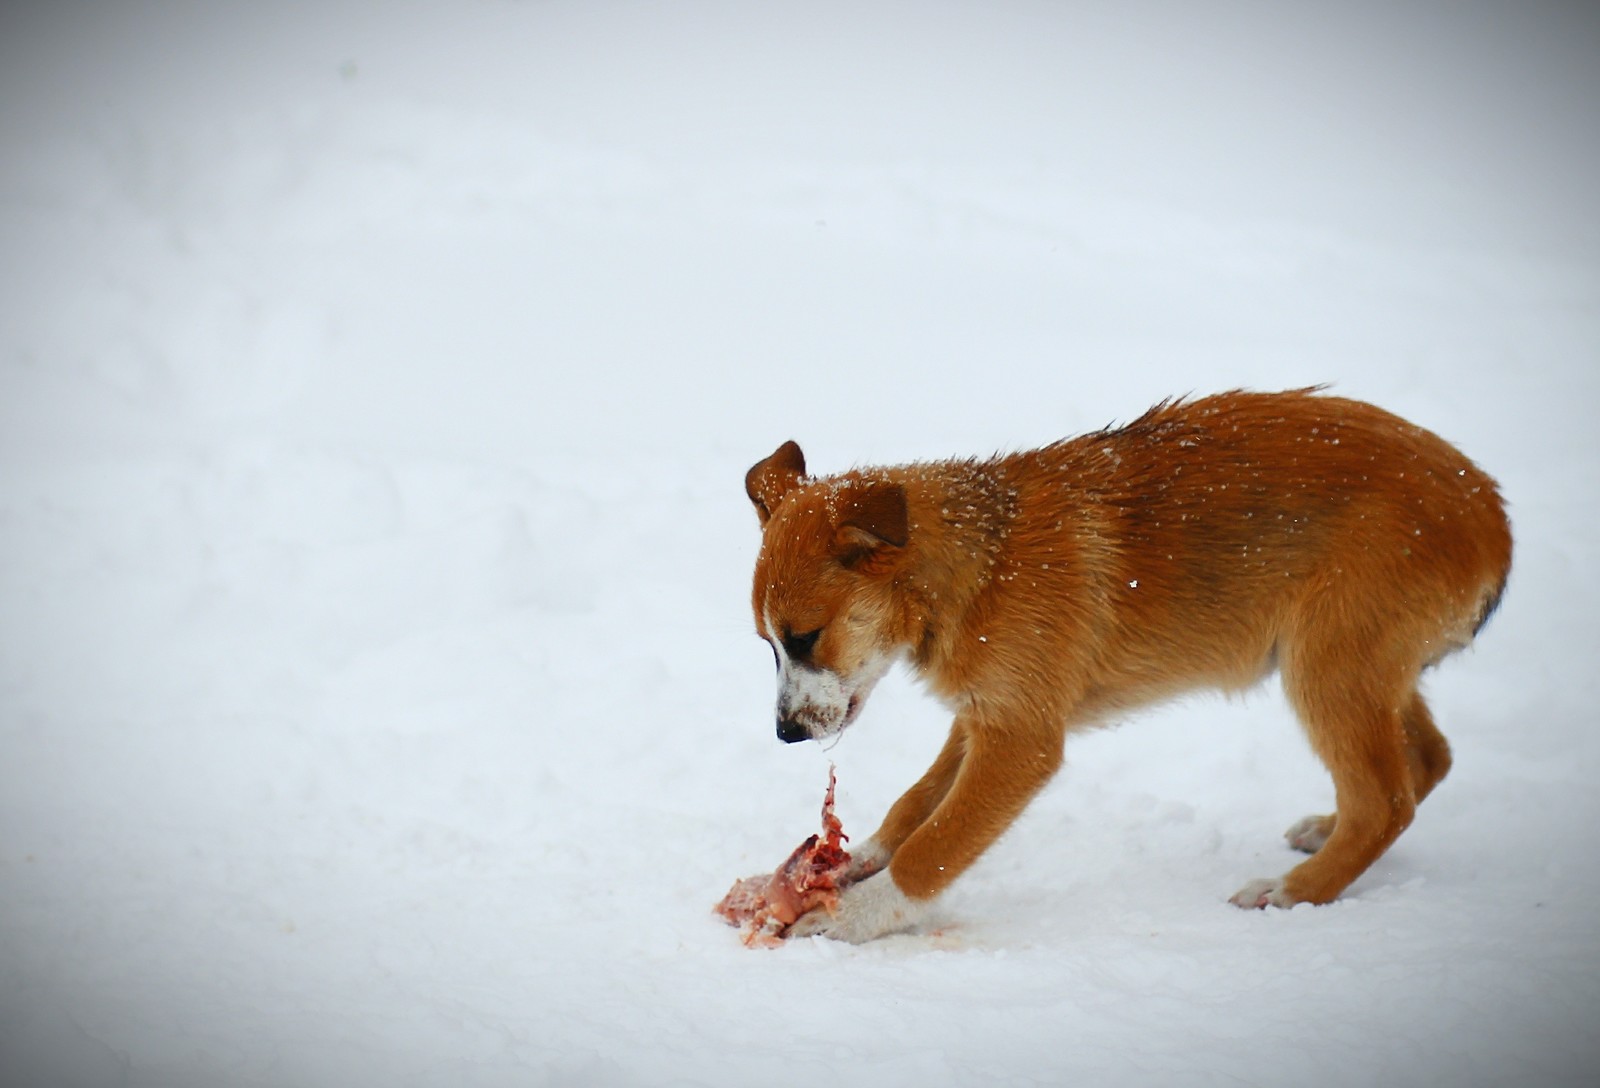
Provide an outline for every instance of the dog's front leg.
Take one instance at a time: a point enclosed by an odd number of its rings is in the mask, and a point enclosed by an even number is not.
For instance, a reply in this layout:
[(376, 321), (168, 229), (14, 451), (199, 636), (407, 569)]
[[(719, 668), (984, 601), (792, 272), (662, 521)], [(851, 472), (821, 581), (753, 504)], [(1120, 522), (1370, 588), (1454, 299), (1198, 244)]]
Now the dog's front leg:
[(964, 725), (959, 717), (953, 725), (941, 751), (924, 775), (895, 802), (878, 829), (851, 852), (852, 859), (845, 875), (845, 884), (853, 884), (886, 868), (899, 848), (912, 833), (925, 822), (947, 794), (965, 755)]
[(991, 726), (972, 721), (958, 721), (959, 743), (953, 738), (928, 774), (932, 776), (949, 754), (956, 769), (941, 799), (895, 850), (888, 868), (844, 889), (834, 914), (818, 909), (800, 918), (789, 932), (795, 936), (823, 935), (856, 943), (916, 926), (934, 898), (973, 863), (1015, 819), (1060, 766), (1062, 754), (1061, 730), (1012, 722)]
[(881, 871), (848, 887), (841, 893), (837, 910), (832, 913), (819, 907), (800, 917), (785, 933), (786, 937), (823, 936), (852, 943), (862, 943), (879, 937), (913, 928), (921, 919), (931, 903), (909, 899), (894, 882), (890, 871)]

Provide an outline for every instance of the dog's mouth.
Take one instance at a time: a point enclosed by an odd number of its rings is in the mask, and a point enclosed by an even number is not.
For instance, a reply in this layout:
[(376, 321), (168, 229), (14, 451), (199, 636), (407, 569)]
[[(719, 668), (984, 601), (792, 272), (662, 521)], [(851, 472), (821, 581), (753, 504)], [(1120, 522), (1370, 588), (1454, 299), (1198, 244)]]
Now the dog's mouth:
[(853, 692), (847, 697), (844, 712), (837, 722), (821, 731), (816, 739), (823, 740), (838, 736), (857, 719), (866, 702), (872, 686), (868, 684), (863, 688)]
[(891, 663), (890, 658), (884, 657), (868, 663), (867, 667), (858, 673), (848, 692), (844, 714), (836, 731), (841, 731), (855, 721), (864, 707), (870, 695), (887, 671)]
[(866, 692), (849, 695), (842, 713), (827, 719), (812, 718), (808, 721), (803, 718), (787, 719), (779, 724), (779, 738), (791, 743), (800, 740), (830, 741), (840, 736), (857, 718), (866, 700)]
[(877, 681), (884, 673), (884, 664), (878, 664), (845, 680), (830, 673), (827, 678), (831, 681), (831, 698), (801, 701), (797, 707), (790, 701), (790, 691), (786, 688), (779, 693), (779, 737), (788, 742), (809, 739), (823, 741), (837, 737), (859, 717)]

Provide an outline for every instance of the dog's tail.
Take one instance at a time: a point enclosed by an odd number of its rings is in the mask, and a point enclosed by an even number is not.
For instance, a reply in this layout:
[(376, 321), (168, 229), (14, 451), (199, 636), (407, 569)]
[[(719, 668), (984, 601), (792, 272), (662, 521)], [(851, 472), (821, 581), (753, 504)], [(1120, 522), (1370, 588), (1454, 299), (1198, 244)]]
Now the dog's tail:
[(1508, 581), (1508, 576), (1504, 574), (1491, 593), (1485, 596), (1472, 630), (1472, 638), (1476, 638), (1500, 606)]

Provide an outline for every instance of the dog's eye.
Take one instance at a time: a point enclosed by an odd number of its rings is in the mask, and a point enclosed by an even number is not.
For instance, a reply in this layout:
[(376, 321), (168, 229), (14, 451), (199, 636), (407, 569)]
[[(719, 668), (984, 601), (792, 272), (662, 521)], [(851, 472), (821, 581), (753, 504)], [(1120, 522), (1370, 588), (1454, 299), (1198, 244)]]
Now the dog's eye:
[(791, 660), (803, 660), (808, 657), (814, 648), (821, 634), (821, 628), (813, 631), (801, 634), (790, 633), (783, 639), (785, 652)]

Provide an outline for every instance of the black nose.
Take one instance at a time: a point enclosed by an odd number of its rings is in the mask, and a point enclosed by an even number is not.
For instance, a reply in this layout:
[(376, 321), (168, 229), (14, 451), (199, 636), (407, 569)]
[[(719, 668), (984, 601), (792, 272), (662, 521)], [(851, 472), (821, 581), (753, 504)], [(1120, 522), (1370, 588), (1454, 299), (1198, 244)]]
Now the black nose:
[(809, 734), (805, 726), (796, 720), (784, 720), (780, 719), (777, 723), (776, 731), (779, 739), (785, 743), (791, 744), (809, 739)]

